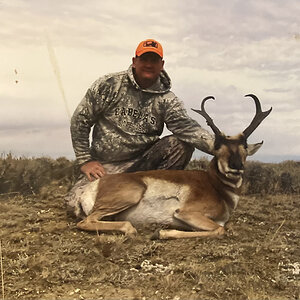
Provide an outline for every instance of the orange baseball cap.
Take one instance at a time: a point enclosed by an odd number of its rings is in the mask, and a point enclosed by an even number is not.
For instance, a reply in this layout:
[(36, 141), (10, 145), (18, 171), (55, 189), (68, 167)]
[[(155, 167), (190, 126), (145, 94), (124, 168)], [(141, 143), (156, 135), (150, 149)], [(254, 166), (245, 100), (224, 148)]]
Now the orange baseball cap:
[(162, 58), (163, 58), (163, 49), (160, 43), (153, 39), (148, 39), (141, 42), (140, 42), (136, 50), (136, 56), (140, 56), (145, 53), (149, 52), (153, 52), (157, 54)]

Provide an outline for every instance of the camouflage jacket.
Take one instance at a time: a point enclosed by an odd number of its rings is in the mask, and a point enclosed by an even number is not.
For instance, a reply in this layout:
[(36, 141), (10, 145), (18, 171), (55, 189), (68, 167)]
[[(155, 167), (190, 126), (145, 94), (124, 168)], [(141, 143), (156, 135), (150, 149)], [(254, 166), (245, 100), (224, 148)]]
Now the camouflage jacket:
[[(134, 79), (131, 65), (127, 71), (107, 75), (96, 80), (88, 90), (72, 116), (71, 123), (71, 134), (73, 146), (78, 163), (82, 164), (91, 160), (97, 160), (103, 163), (115, 163), (128, 161), (133, 159), (141, 154), (160, 138), (165, 124), (174, 135), (180, 139), (207, 153), (211, 153), (213, 142), (213, 137), (196, 122), (188, 116), (183, 104), (170, 90), (171, 82), (167, 73), (162, 71), (158, 80), (153, 86), (147, 89), (141, 89)], [(89, 137), (90, 131), (93, 126), (92, 142), (90, 146)]]

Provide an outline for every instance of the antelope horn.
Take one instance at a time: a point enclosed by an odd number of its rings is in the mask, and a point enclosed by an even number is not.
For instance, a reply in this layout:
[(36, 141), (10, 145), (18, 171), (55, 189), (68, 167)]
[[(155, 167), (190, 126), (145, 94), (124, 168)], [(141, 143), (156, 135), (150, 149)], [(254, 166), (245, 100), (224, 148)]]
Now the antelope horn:
[(204, 105), (207, 100), (211, 99), (215, 100), (216, 99), (212, 96), (206, 96), (202, 101), (201, 106), (201, 110), (191, 109), (194, 111), (198, 113), (204, 117), (208, 126), (210, 126), (214, 133), (219, 136), (220, 134), (221, 136), (221, 131), (217, 128), (212, 119), (207, 113), (205, 110)]
[(260, 124), (270, 113), (272, 111), (272, 107), (267, 111), (262, 111), (260, 102), (258, 98), (254, 95), (252, 94), (248, 94), (244, 96), (246, 97), (250, 97), (254, 100), (256, 108), (256, 112), (254, 117), (250, 124), (243, 132), (244, 135), (246, 139), (252, 134), (252, 133)]

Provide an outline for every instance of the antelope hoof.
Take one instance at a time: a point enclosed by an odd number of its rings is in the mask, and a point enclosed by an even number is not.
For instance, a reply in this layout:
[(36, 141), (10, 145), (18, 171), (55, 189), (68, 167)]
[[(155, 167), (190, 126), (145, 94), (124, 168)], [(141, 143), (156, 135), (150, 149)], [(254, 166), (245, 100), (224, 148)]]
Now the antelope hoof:
[(216, 232), (218, 236), (223, 236), (225, 234), (225, 230), (224, 227), (220, 226), (222, 227), (219, 227), (216, 231)]
[(150, 240), (156, 240), (160, 239), (160, 230), (158, 229), (156, 230), (155, 231), (150, 238)]
[(82, 221), (79, 221), (76, 225), (77, 228), (81, 229), (85, 229), (86, 225), (85, 227), (86, 223), (85, 220), (80, 220)]
[(135, 237), (137, 235), (137, 231), (132, 225), (128, 225), (124, 232), (126, 236), (130, 237), (131, 238)]

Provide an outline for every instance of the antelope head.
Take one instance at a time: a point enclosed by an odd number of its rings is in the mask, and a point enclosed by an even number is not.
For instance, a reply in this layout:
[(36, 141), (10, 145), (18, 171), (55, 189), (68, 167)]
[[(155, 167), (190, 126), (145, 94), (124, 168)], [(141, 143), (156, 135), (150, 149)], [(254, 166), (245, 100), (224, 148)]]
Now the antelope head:
[(209, 96), (203, 99), (201, 105), (201, 110), (191, 109), (204, 117), (207, 123), (211, 128), (215, 135), (214, 152), (213, 150), (214, 160), (212, 161), (216, 162), (219, 172), (229, 179), (237, 182), (241, 177), (244, 171), (244, 167), (247, 156), (253, 155), (262, 146), (263, 142), (252, 144), (247, 144), (247, 140), (250, 135), (271, 112), (272, 108), (267, 111), (262, 111), (259, 99), (254, 94), (249, 94), (244, 97), (250, 97), (254, 100), (256, 108), (256, 112), (254, 117), (249, 126), (241, 133), (235, 136), (227, 136), (219, 130), (205, 110), (204, 106), (206, 101), (210, 99), (216, 99), (211, 96)]

